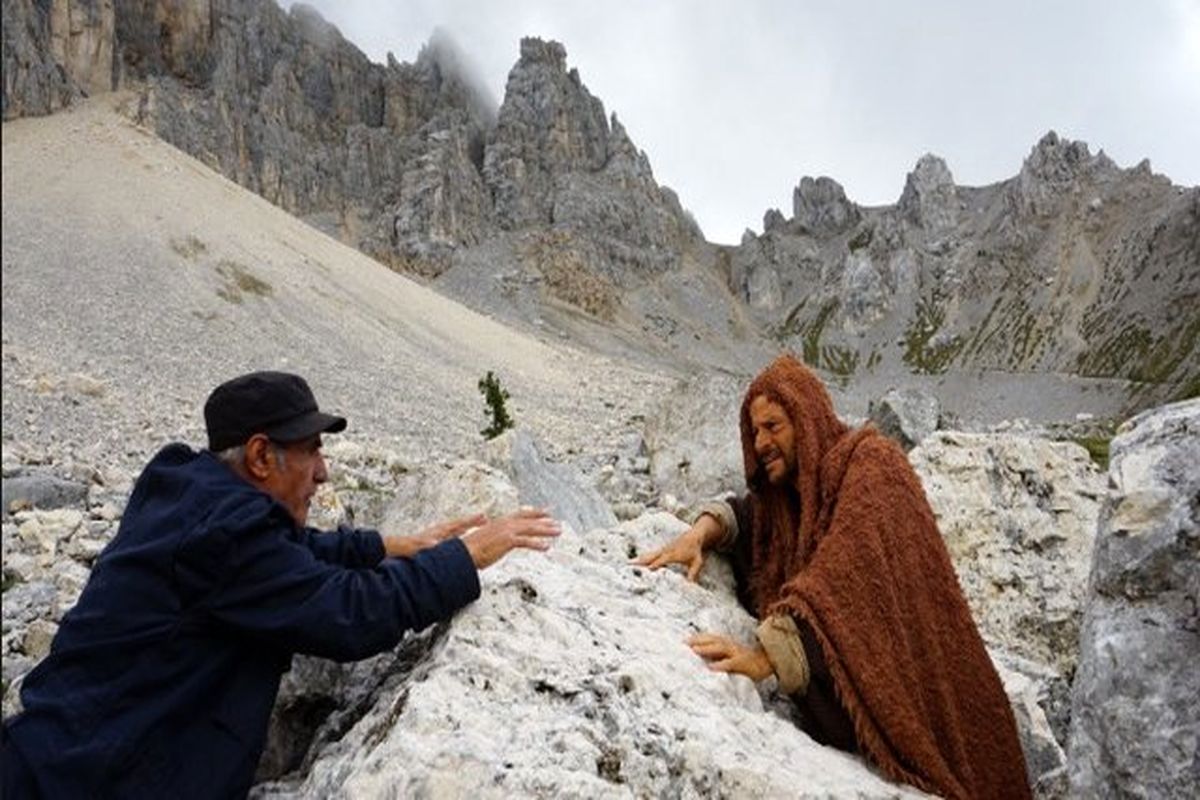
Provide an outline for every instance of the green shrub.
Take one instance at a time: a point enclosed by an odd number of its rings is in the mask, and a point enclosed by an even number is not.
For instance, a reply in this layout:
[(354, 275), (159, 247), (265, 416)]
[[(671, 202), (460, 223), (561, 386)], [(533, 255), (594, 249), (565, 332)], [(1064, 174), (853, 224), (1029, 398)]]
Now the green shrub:
[(483, 394), (487, 407), (484, 412), (490, 417), (490, 425), (481, 431), (484, 438), (489, 440), (498, 436), (506, 430), (513, 427), (514, 423), (506, 407), (506, 402), (510, 397), (509, 392), (502, 387), (498, 378), (489, 370), (484, 377), (479, 380), (478, 389)]

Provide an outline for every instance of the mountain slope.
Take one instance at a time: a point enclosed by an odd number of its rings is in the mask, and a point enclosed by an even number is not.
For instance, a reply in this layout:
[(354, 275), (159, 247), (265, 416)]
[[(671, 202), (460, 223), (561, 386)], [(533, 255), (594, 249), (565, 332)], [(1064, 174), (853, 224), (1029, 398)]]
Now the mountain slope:
[(111, 108), (122, 95), (105, 95), (62, 115), (6, 122), (3, 127), (3, 310), (5, 439), (122, 455), (127, 436), (147, 444), (169, 434), (200, 442), (200, 403), (216, 382), (253, 368), (288, 368), (308, 375), (321, 401), (348, 414), (354, 430), (422, 452), (454, 452), (479, 439), (483, 405), (475, 383), (488, 370), (495, 370), (511, 393), (514, 416), (562, 449), (597, 446), (649, 402), (666, 378), (643, 374), (613, 362), (519, 334), (395, 273), (311, 228), (130, 123)]

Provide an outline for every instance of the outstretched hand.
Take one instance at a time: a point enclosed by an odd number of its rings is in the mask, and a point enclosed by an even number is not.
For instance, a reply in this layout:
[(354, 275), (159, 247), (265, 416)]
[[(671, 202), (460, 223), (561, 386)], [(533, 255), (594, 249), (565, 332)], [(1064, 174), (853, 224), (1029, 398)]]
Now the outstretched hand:
[(547, 550), (553, 538), (560, 535), (561, 528), (558, 522), (549, 516), (548, 509), (524, 509), (513, 514), (493, 520), (464, 536), (462, 540), (468, 550), (477, 569), (482, 570), (499, 560), (516, 548)]
[(686, 568), (688, 581), (697, 582), (704, 563), (705, 551), (724, 533), (720, 523), (711, 516), (704, 514), (686, 531), (663, 547), (631, 561), (634, 565), (645, 566), (652, 570), (674, 563), (682, 564)]
[(693, 582), (697, 581), (704, 563), (703, 537), (695, 533), (693, 527), (663, 547), (648, 553), (634, 560), (633, 564), (647, 567), (652, 571), (674, 563), (685, 565), (688, 580)]
[(692, 650), (708, 662), (709, 669), (722, 672), (745, 675), (756, 682), (762, 681), (774, 674), (774, 670), (762, 646), (748, 647), (720, 635), (708, 633), (699, 633), (686, 640)]
[(390, 557), (411, 557), (423, 550), (436, 545), (452, 537), (459, 536), (466, 532), (487, 522), (487, 517), (480, 513), (435, 524), (414, 535), (408, 536), (384, 536), (385, 554)]

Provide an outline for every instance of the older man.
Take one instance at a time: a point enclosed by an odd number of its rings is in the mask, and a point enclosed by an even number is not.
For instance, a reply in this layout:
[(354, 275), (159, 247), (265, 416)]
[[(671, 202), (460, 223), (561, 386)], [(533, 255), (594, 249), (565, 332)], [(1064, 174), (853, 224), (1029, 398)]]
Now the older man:
[(4, 724), (4, 797), (245, 797), (261, 753), (279, 681), (296, 652), (345, 661), (360, 659), (395, 647), (404, 633), (445, 619), (480, 595), (478, 572), (516, 548), (545, 549), (560, 529), (543, 511), (528, 511), (490, 522), (479, 516), (450, 521), (414, 537), (387, 537), (366, 529), (324, 533), (306, 527), (309, 505), (317, 487), (328, 479), (320, 435), (345, 429), (346, 419), (321, 412), (304, 379), (281, 372), (256, 372), (215, 388), (204, 408), (209, 448), (199, 453), (182, 444), (170, 444), (154, 457), (137, 481), (117, 535), (100, 556), (76, 606), (64, 618), (46, 659), (26, 677), (22, 690), (23, 712)]
[(694, 636), (689, 644), (712, 668), (761, 680), (775, 675), (781, 689), (796, 699), (804, 727), (817, 741), (863, 754), (889, 777), (948, 798), (1022, 798), (1030, 795), (1013, 714), (972, 618), (918, 478), (901, 450), (871, 427), (852, 431), (836, 417), (829, 395), (817, 377), (792, 356), (781, 356), (751, 383), (741, 409), (740, 425), (748, 495), (707, 506), (689, 531), (638, 561), (654, 569), (682, 562), (695, 581), (709, 549), (730, 550), (743, 601), (761, 618), (757, 643), (747, 646), (712, 632)]

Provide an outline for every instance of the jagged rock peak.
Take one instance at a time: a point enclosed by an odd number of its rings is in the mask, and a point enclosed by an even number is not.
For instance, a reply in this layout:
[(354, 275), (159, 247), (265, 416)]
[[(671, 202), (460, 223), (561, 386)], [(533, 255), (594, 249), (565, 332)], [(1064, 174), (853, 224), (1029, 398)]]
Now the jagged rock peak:
[(311, 44), (323, 47), (347, 43), (338, 28), (323, 17), (317, 9), (305, 3), (297, 3), (290, 8), (289, 13), (299, 33)]
[(858, 222), (861, 216), (857, 205), (848, 200), (842, 186), (834, 179), (824, 176), (816, 178), (804, 176), (793, 192), (793, 215), (796, 222), (807, 232), (817, 235), (830, 235), (842, 232)]
[(604, 105), (586, 90), (575, 71), (566, 73), (566, 50), (560, 43), (528, 37), (521, 40), (520, 58), (509, 74), (504, 101), (500, 108), (497, 125), (486, 155), (484, 174), (495, 198), (498, 220), (508, 228), (551, 221), (553, 176), (574, 171), (596, 172), (608, 162), (610, 133)]
[(1079, 180), (1086, 177), (1105, 178), (1117, 172), (1116, 165), (1102, 151), (1093, 157), (1086, 142), (1063, 139), (1051, 129), (1032, 149), (1015, 180), (1013, 200), (1019, 212), (1024, 215), (1044, 215), (1052, 212), (1061, 197)]
[(945, 229), (953, 226), (957, 217), (957, 192), (953, 177), (944, 160), (935, 155), (927, 153), (920, 158), (914, 168), (907, 176), (905, 187), (899, 201), (900, 212), (914, 224), (929, 229)]
[(1115, 165), (1102, 150), (1093, 157), (1086, 142), (1078, 140), (1073, 141), (1061, 138), (1052, 130), (1045, 134), (1033, 148), (1023, 164), (1021, 172), (1022, 176), (1032, 176), (1048, 182), (1067, 182), (1084, 172), (1096, 168), (1104, 170), (1114, 169)]
[(566, 70), (566, 48), (560, 43), (553, 40), (543, 40), (537, 37), (522, 37), (520, 44), (520, 58), (516, 68), (518, 69), (530, 63), (544, 63), (565, 74)]

